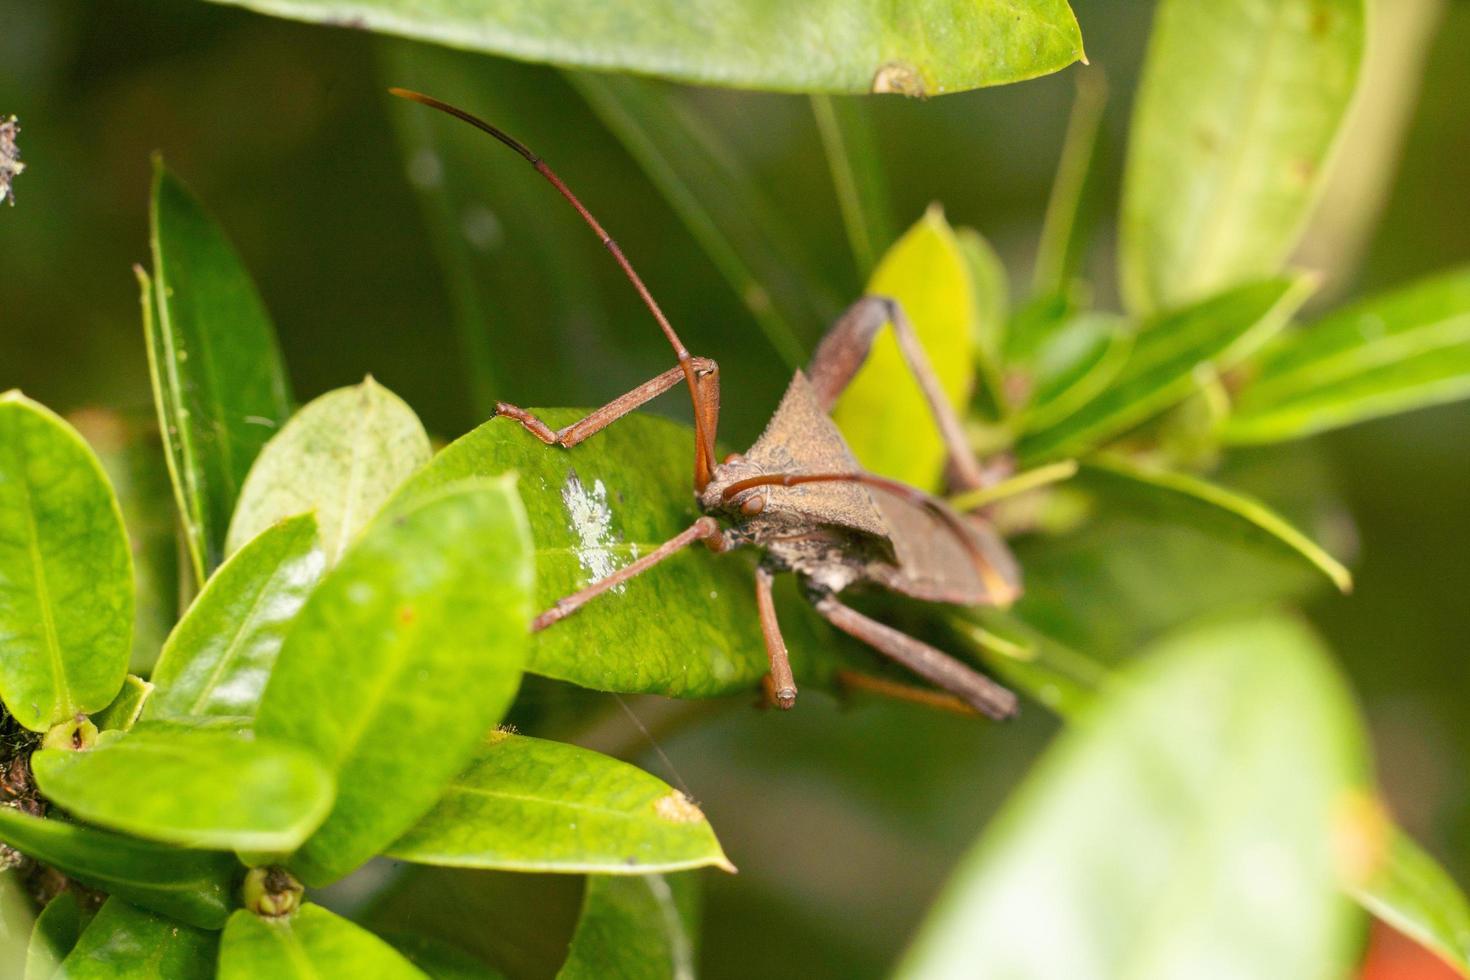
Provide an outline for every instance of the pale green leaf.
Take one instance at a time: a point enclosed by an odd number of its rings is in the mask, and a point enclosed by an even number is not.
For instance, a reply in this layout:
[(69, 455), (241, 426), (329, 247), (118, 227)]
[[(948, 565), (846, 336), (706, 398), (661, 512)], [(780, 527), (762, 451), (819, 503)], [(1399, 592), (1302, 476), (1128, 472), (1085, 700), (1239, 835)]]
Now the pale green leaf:
[(305, 514), (274, 525), (229, 558), (211, 578), (168, 639), (152, 676), (157, 690), (145, 707), (145, 718), (154, 719), (210, 716), (253, 717), (288, 628), (324, 569), (324, 556), (317, 544), (317, 525), (312, 515)]
[(106, 735), (89, 751), (41, 750), (31, 757), (38, 785), (49, 800), (85, 821), (133, 835), (185, 847), (285, 853), (297, 847), (324, 819), (334, 796), (331, 776), (305, 751), (264, 739), (251, 739), (228, 732), (145, 727), (131, 732)]
[(223, 559), (226, 529), (242, 486), (256, 454), (290, 413), (290, 394), (272, 323), (235, 249), (185, 186), (156, 160), (152, 204), (153, 290), (142, 277), (144, 329), (159, 421), (190, 556), (200, 584)]
[(652, 875), (637, 877), (589, 876), (577, 928), (567, 958), (557, 976), (559, 980), (593, 980), (613, 976), (629, 980), (693, 980), (697, 967), (698, 882), (690, 874), (670, 876)]
[(1356, 89), (1365, 41), (1366, 0), (1165, 0), (1159, 5), (1133, 116), (1121, 218), (1120, 270), (1123, 292), (1131, 308), (1144, 312), (1196, 301), (1216, 291), (1278, 272), (1297, 240), (1317, 195), (1332, 149)]
[(306, 404), (264, 448), (246, 480), (228, 532), (227, 553), (234, 553), (272, 525), (288, 517), (314, 512), (321, 542), (329, 564), (334, 564), (397, 486), (432, 455), (429, 440), (418, 417), (401, 399), (369, 378), (356, 386), (334, 390)]
[(395, 510), (370, 526), (314, 591), (292, 625), (260, 703), (256, 729), (260, 735), (311, 749), (337, 778), (337, 802), (326, 821), (289, 863), (306, 884), (321, 885), (343, 876), (389, 844), (431, 809), (449, 781), (471, 761), (483, 737), (499, 720), (517, 690), (525, 657), (534, 574), (531, 538), (512, 477), (449, 486)]
[(0, 696), (19, 724), (36, 731), (106, 707), (121, 688), (129, 660), (134, 609), (133, 570), (129, 545), (116, 499), (98, 461), (76, 431), (44, 407), (14, 391), (0, 395)]
[(130, 674), (125, 677), (122, 689), (107, 707), (94, 716), (93, 720), (99, 731), (115, 730), (126, 731), (136, 723), (155, 689), (155, 685), (135, 675)]
[[(887, 251), (868, 284), (866, 293), (898, 300), (911, 321), (943, 389), (958, 411), (967, 406), (974, 383), (975, 302), (968, 265), (950, 226), (938, 208), (932, 208)], [(925, 489), (936, 489), (942, 479), (947, 453), (926, 400), (889, 327), (878, 334), (866, 362), (836, 402), (832, 414), (865, 469)]]
[(317, 980), (324, 977), (351, 977), (378, 980), (424, 980), (428, 977), (383, 940), (317, 905), (306, 903), (292, 915), (265, 919), (246, 910), (237, 911), (230, 919), (220, 941), (218, 980)]
[(979, 963), (992, 976), (1176, 978), (1214, 976), (1320, 978), (1339, 977), (1358, 948), (1351, 908), (1340, 894), (1332, 830), (1342, 801), (1359, 791), (1367, 765), (1364, 738), (1347, 691), (1314, 636), (1293, 620), (1258, 615), (1249, 620), (1216, 623), (1173, 635), (1108, 691), (1054, 745), (956, 872), (899, 969), (899, 977), (971, 977)]
[(418, 863), (503, 870), (613, 874), (642, 874), (712, 865), (731, 869), (704, 814), (683, 794), (634, 766), (576, 746), (501, 732), (494, 735), (478, 761), (452, 781), (434, 809), (388, 849), (388, 856)]
[(544, 0), (534, 5), (507, 0), (490, 0), (468, 5), (458, 0), (215, 0), (293, 19), (342, 24), (521, 59), (562, 65), (657, 75), (687, 82), (785, 91), (862, 93), (881, 90), (928, 96), (1019, 81), (1056, 71), (1084, 57), (1078, 25), (1065, 0), (1034, 0), (1021, 6), (1010, 0), (921, 0), (901, 9), (877, 0), (791, 4), (775, 0), (612, 0)]
[(189, 926), (135, 907), (115, 896), (105, 902), (51, 980), (139, 980), (146, 977), (162, 980), (209, 980), (214, 976), (219, 937), (217, 933)]
[(1350, 889), (1354, 896), (1372, 913), (1394, 928), (1443, 957), (1461, 976), (1470, 976), (1470, 903), (1461, 889), (1436, 861), (1400, 830), (1393, 828), (1380, 869), (1366, 883)]

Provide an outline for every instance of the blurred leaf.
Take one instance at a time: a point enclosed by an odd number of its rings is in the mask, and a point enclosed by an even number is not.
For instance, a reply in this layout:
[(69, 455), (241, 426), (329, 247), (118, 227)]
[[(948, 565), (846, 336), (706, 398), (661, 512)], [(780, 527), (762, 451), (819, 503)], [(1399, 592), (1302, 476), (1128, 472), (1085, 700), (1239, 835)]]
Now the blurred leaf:
[(218, 980), (256, 980), (267, 977), (277, 980), (315, 980), (320, 977), (359, 977), (377, 980), (423, 980), (427, 976), (377, 936), (317, 905), (305, 903), (292, 915), (276, 918), (264, 918), (242, 909), (232, 915), (221, 939)]
[(30, 937), (34, 930), (34, 902), (26, 892), (19, 873), (13, 868), (0, 869), (0, 971), (0, 975), (10, 980), (25, 974)]
[(600, 3), (587, 0), (549, 0), (533, 5), (497, 0), (466, 6), (453, 0), (215, 0), (295, 19), (354, 26), (532, 61), (658, 75), (687, 82), (783, 91), (851, 93), (896, 92), (914, 96), (932, 95), (1024, 80), (1056, 71), (1083, 57), (1081, 33), (1065, 0), (1037, 0), (1020, 8), (1005, 0), (926, 0), (916, 9), (900, 10), (869, 0), (854, 7), (779, 3), (774, 0), (701, 0)]
[(1459, 887), (1439, 865), (1410, 838), (1396, 828), (1391, 833), (1384, 861), (1377, 872), (1365, 885), (1351, 889), (1354, 896), (1370, 912), (1397, 930), (1440, 955), (1463, 976), (1470, 976), (1470, 904)]
[(1120, 274), (1123, 293), (1130, 308), (1142, 312), (1194, 302), (1216, 291), (1278, 272), (1300, 235), (1319, 190), (1336, 138), (1354, 95), (1364, 48), (1366, 0), (1217, 0), (1206, 5), (1189, 0), (1167, 0), (1159, 6), (1133, 115), (1121, 218)]
[(69, 888), (50, 900), (37, 915), (27, 950), (24, 975), (26, 980), (52, 980), (62, 962), (75, 946), (82, 932), (92, 917), (91, 913), (80, 906), (75, 889)]
[(1057, 324), (1041, 345), (1031, 366), (1031, 395), (1025, 411), (1024, 426), (1032, 430), (1041, 430), (1057, 424), (1074, 414), (1108, 388), (1127, 364), (1134, 342), (1134, 333), (1127, 319), (1107, 314), (1083, 312)]
[(325, 557), (319, 548), (316, 519), (310, 513), (280, 521), (233, 554), (213, 575), (166, 642), (152, 677), (158, 689), (145, 707), (145, 717), (152, 719), (206, 716), (253, 717), (289, 627), (324, 570)]
[(645, 171), (758, 322), (768, 342), (791, 369), (806, 360), (801, 335), (808, 325), (823, 321), (837, 304), (812, 298), (819, 279), (794, 243), (792, 232), (752, 176), (741, 167), (739, 151), (702, 118), (675, 87), (647, 80), (611, 75), (578, 73), (565, 76)]
[(448, 943), (431, 937), (414, 934), (393, 934), (381, 937), (415, 966), (434, 980), (504, 980), (504, 975), (470, 954)]
[(955, 239), (969, 272), (975, 307), (974, 332), (974, 350), (977, 369), (991, 403), (990, 408), (997, 416), (1004, 415), (1009, 401), (1002, 367), (1010, 308), (1008, 272), (992, 244), (973, 228), (963, 227), (955, 230)]
[(1470, 267), (1462, 267), (1356, 304), (1297, 331), (1285, 334), (1261, 353), (1258, 373), (1244, 387), (1223, 436), (1234, 444), (1272, 442), (1299, 437), (1369, 419), (1470, 396)]
[(1012, 615), (996, 609), (972, 607), (948, 615), (945, 620), (964, 646), (1005, 683), (1020, 690), (1062, 718), (1069, 720), (1077, 716), (1092, 703), (1097, 692), (1108, 680), (1109, 668), (1099, 661), (1076, 651), (1028, 626)]
[(859, 274), (864, 278), (870, 276), (881, 252), (893, 241), (887, 182), (868, 100), (814, 95), (810, 99), (841, 210), (849, 242)]
[(92, 718), (99, 731), (116, 730), (125, 731), (131, 728), (137, 721), (155, 689), (155, 685), (135, 675), (127, 674), (121, 690), (110, 704)]
[(97, 459), (74, 429), (49, 410), (15, 391), (0, 394), (0, 696), (19, 724), (36, 731), (106, 707), (120, 689), (129, 661), (134, 607), (133, 572), (129, 545), (116, 499)]
[(313, 511), (328, 565), (335, 563), (396, 487), (432, 455), (429, 439), (416, 414), (400, 398), (368, 377), (359, 385), (328, 392), (304, 406), (264, 448), (246, 480), (229, 529), (226, 552), (233, 553), (280, 520)]
[(192, 927), (134, 907), (116, 896), (106, 901), (51, 980), (129, 980), (146, 977), (174, 980), (207, 980), (213, 977), (219, 938), (216, 933)]
[[(548, 447), (507, 419), (493, 419), (450, 445), (402, 487), (390, 509), (466, 477), (519, 472), (519, 486), (536, 544), (536, 605), (540, 610), (675, 536), (700, 516), (690, 490), (693, 437), (690, 428), (645, 414), (631, 414), (570, 451)], [(683, 697), (711, 697), (753, 689), (769, 668), (756, 610), (752, 567), (741, 555), (716, 556), (695, 547), (671, 558), (532, 638), (527, 670), (593, 689)], [(824, 681), (829, 670), (827, 635), (803, 602), (781, 606), (782, 624), (799, 681)], [(536, 414), (554, 428), (571, 423), (587, 413), (574, 409), (536, 409)], [(589, 637), (597, 640), (595, 654), (589, 652)]]
[(530, 534), (512, 477), (461, 483), (422, 497), (371, 525), (307, 600), (290, 629), (260, 703), (256, 728), (260, 735), (311, 749), (337, 778), (337, 802), (326, 822), (291, 859), (290, 865), (308, 885), (327, 884), (361, 865), (429, 811), (452, 777), (469, 764), (482, 738), (499, 720), (515, 694), (524, 662), (534, 574)]
[(1050, 427), (1025, 434), (1018, 446), (1019, 456), (1028, 461), (1079, 454), (1120, 435), (1187, 397), (1195, 387), (1197, 373), (1205, 366), (1222, 372), (1240, 361), (1281, 329), (1311, 291), (1312, 283), (1307, 277), (1268, 280), (1237, 288), (1197, 304), (1156, 317), (1140, 331), (1128, 357), (1109, 387), (1074, 413)]
[(1077, 480), (1086, 488), (1102, 495), (1109, 507), (1127, 508), (1149, 518), (1171, 522), (1248, 545), (1278, 550), (1308, 563), (1328, 578), (1342, 593), (1352, 590), (1352, 575), (1345, 566), (1265, 504), (1248, 496), (1191, 475), (1141, 466), (1121, 456), (1107, 454), (1085, 460)]
[(1081, 228), (1084, 197), (1093, 172), (1099, 132), (1107, 99), (1107, 80), (1099, 68), (1076, 73), (1076, 93), (1044, 218), (1033, 271), (1032, 290), (1037, 296), (1063, 292), (1078, 268), (1087, 243), (1087, 236)]
[(85, 885), (105, 891), (147, 909), (199, 927), (217, 929), (223, 926), (233, 900), (232, 885), (240, 866), (233, 856), (222, 852), (187, 850), (118, 835), (55, 819), (32, 817), (9, 807), (0, 807), (0, 839), (28, 856), (52, 866)]
[(223, 559), (226, 529), (247, 473), (260, 448), (290, 413), (290, 394), (273, 327), (254, 286), (231, 244), (186, 187), (155, 159), (152, 208), (153, 298), (143, 286), (144, 325), (155, 399), (177, 501), (197, 579), (201, 584)]
[(452, 782), (436, 807), (387, 850), (389, 856), (402, 860), (449, 866), (520, 871), (643, 874), (713, 865), (732, 870), (705, 816), (688, 798), (652, 775), (621, 761), (573, 745), (497, 732), (479, 760)]
[(149, 728), (103, 736), (91, 751), (40, 750), (31, 757), (35, 776), (44, 795), (79, 818), (107, 828), (183, 847), (283, 853), (293, 851), (322, 822), (332, 804), (333, 786), (330, 774), (307, 752), (263, 739), (255, 740), (224, 732)]
[(1211, 624), (1172, 636), (1061, 736), (956, 873), (899, 970), (900, 977), (972, 976), (979, 962), (994, 976), (1129, 977), (1263, 976), (1338, 977), (1357, 946), (1349, 910), (1339, 894), (1332, 830), (1337, 809), (1365, 775), (1365, 744), (1350, 698), (1315, 638), (1292, 619), (1258, 616), (1252, 620)]
[[(886, 253), (868, 284), (866, 294), (891, 297), (900, 303), (914, 326), (943, 389), (956, 409), (964, 411), (974, 384), (975, 303), (967, 264), (952, 230), (938, 207), (932, 207)], [(867, 470), (929, 490), (938, 489), (948, 455), (928, 405), (889, 328), (880, 332), (865, 363), (838, 399), (832, 413), (858, 460)]]
[(668, 876), (656, 875), (633, 877), (589, 875), (581, 913), (567, 959), (557, 976), (559, 980), (591, 980), (613, 976), (631, 980), (692, 980), (696, 972), (697, 936), (699, 898), (696, 879), (690, 874)]

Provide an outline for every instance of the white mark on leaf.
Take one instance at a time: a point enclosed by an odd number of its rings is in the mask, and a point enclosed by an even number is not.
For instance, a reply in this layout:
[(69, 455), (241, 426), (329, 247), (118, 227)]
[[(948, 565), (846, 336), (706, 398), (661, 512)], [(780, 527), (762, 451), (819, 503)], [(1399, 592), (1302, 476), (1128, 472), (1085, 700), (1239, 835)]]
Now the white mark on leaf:
[[(612, 527), (612, 513), (607, 501), (607, 491), (601, 479), (595, 480), (590, 491), (581, 481), (575, 470), (570, 470), (560, 495), (568, 514), (570, 529), (578, 540), (574, 550), (579, 563), (588, 576), (589, 583), (604, 578), (616, 571), (620, 564), (613, 548), (617, 543)], [(625, 588), (620, 583), (612, 590), (621, 593)]]

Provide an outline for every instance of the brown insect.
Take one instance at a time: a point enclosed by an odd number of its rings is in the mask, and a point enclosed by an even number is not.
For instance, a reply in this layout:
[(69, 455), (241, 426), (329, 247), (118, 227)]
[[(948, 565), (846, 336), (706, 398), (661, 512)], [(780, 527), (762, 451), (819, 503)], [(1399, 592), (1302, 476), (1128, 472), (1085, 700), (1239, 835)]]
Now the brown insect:
[(703, 516), (675, 537), (617, 571), (560, 600), (534, 620), (533, 632), (551, 626), (596, 598), (698, 541), (717, 553), (748, 544), (765, 552), (755, 574), (756, 597), (771, 670), (765, 681), (768, 695), (781, 708), (791, 708), (798, 693), (775, 612), (771, 583), (778, 572), (795, 572), (818, 613), (840, 630), (864, 642), (988, 717), (1005, 718), (1017, 710), (1014, 694), (940, 650), (852, 609), (837, 598), (848, 587), (866, 584), (927, 601), (963, 605), (1007, 605), (1020, 594), (1019, 570), (1001, 538), (978, 516), (963, 515), (919, 489), (863, 471), (828, 413), (866, 358), (879, 329), (892, 323), (902, 354), (920, 386), (948, 452), (951, 480), (960, 490), (979, 489), (988, 481), (907, 317), (896, 300), (868, 295), (854, 303), (826, 333), (805, 371), (797, 371), (763, 434), (747, 452), (715, 461), (715, 434), (720, 406), (719, 369), (715, 361), (691, 355), (616, 242), (556, 174), (525, 145), (465, 111), (420, 93), (394, 88), (392, 94), (435, 108), (481, 129), (525, 158), (578, 212), (617, 261), (675, 351), (679, 364), (569, 426), (554, 430), (523, 408), (498, 402), (495, 414), (514, 420), (547, 445), (571, 448), (682, 381), (691, 393), (694, 421), (694, 488)]

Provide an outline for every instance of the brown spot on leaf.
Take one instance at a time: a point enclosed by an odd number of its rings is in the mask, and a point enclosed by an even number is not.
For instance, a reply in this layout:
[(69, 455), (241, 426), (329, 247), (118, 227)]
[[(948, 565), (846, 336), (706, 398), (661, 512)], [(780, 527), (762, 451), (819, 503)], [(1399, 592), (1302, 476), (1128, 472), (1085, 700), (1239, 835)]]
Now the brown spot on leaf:
[(705, 819), (702, 811), (688, 796), (676, 790), (655, 801), (654, 807), (658, 817), (673, 823), (695, 823)]
[(871, 88), (873, 94), (897, 94), (917, 98), (925, 98), (927, 91), (923, 78), (915, 67), (905, 62), (893, 61), (880, 66), (874, 76)]

